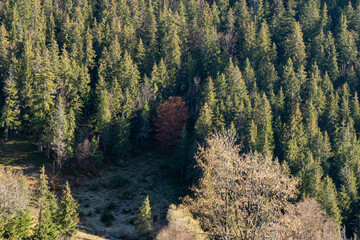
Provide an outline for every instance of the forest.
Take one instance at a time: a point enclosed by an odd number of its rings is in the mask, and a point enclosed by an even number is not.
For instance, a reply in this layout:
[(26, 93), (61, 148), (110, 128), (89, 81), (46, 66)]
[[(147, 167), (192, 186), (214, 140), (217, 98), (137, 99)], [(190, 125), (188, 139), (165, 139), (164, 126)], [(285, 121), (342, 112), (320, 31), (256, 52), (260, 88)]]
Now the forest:
[[(170, 205), (165, 226), (158, 230), (153, 226), (148, 195), (140, 208), (134, 225), (138, 232), (136, 239), (178, 240), (197, 239), (356, 239), (360, 232), (360, 96), (360, 0), (310, 0), (0, 0), (0, 145), (13, 140), (29, 139), (35, 143), (44, 160), (37, 188), (40, 217), (32, 220), (29, 211), (31, 195), (23, 177), (3, 167), (0, 155), (0, 192), (19, 190), (25, 194), (0, 196), (0, 239), (71, 239), (74, 235), (78, 215), (76, 203), (66, 182), (61, 198), (51, 190), (45, 173), (62, 179), (71, 168), (83, 174), (100, 174), (102, 168), (125, 160), (132, 167), (131, 155), (143, 146), (153, 146), (170, 159), (175, 178), (180, 179), (189, 190), (182, 193), (178, 203)], [(19, 207), (9, 208), (10, 203)]]

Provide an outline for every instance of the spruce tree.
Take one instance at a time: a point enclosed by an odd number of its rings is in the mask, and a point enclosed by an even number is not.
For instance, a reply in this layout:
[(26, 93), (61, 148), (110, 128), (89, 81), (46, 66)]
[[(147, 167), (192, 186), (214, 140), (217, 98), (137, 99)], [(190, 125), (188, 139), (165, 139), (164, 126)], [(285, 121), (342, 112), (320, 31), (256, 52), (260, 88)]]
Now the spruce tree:
[(303, 36), (300, 24), (296, 22), (292, 31), (287, 37), (285, 43), (285, 57), (287, 58), (291, 58), (294, 64), (294, 68), (298, 70), (301, 65), (306, 65), (306, 58), (305, 45), (303, 40)]
[(259, 105), (256, 110), (255, 108), (254, 110), (255, 114), (254, 118), (257, 123), (258, 129), (256, 148), (259, 152), (265, 155), (272, 155), (272, 152), (274, 147), (273, 143), (274, 141), (273, 137), (272, 122), (272, 116), (271, 107), (265, 93), (264, 93), (261, 98)]
[(341, 16), (338, 36), (337, 38), (338, 42), (339, 60), (342, 67), (350, 67), (350, 66), (355, 64), (357, 59), (358, 51), (353, 34), (348, 30), (348, 23), (347, 18), (343, 13)]
[(38, 183), (37, 190), (38, 197), (37, 199), (40, 211), (39, 214), (39, 218), (38, 223), (35, 229), (33, 238), (39, 240), (56, 240), (60, 233), (58, 222), (58, 217), (57, 213), (58, 207), (58, 203), (56, 197), (54, 193), (50, 192), (48, 184), (47, 176), (45, 174), (45, 168), (42, 166), (40, 178)]
[(7, 142), (9, 135), (9, 131), (11, 135), (11, 130), (16, 130), (20, 125), (20, 113), (19, 104), (18, 97), (19, 99), (17, 85), (14, 78), (14, 75), (11, 71), (10, 74), (8, 78), (6, 79), (3, 91), (5, 98), (5, 102), (2, 109), (1, 113), (0, 124), (1, 127), (5, 128), (5, 133), (4, 131), (5, 139)]
[(335, 186), (332, 179), (328, 176), (327, 175), (323, 181), (323, 186), (317, 198), (318, 201), (326, 211), (327, 213), (336, 223), (340, 224), (342, 219), (340, 212), (340, 211), (337, 198), (337, 192)]
[(104, 81), (100, 78), (97, 88), (98, 90), (98, 103), (96, 117), (96, 128), (97, 132), (102, 136), (103, 149), (105, 153), (106, 150), (106, 146), (109, 139), (109, 130), (111, 119), (110, 105), (108, 95), (108, 93), (106, 89)]
[(286, 130), (285, 135), (286, 146), (285, 147), (285, 156), (290, 168), (292, 173), (296, 173), (304, 166), (305, 152), (307, 143), (307, 139), (305, 133), (304, 127), (302, 121), (302, 114), (299, 107), (299, 104), (297, 104), (294, 112), (293, 112), (291, 121)]
[(151, 226), (152, 221), (151, 214), (151, 209), (150, 205), (149, 196), (147, 196), (142, 204), (136, 217), (135, 226), (135, 227), (141, 235), (145, 236), (149, 234), (152, 230), (152, 224)]
[(60, 235), (63, 237), (67, 239), (71, 239), (76, 233), (76, 227), (78, 223), (79, 219), (77, 211), (78, 207), (76, 200), (72, 197), (70, 187), (68, 182), (66, 182), (65, 187), (62, 194), (62, 199), (59, 205), (58, 223), (59, 225)]
[(195, 124), (195, 127), (194, 127), (197, 138), (201, 141), (204, 141), (207, 136), (212, 132), (213, 120), (213, 112), (210, 108), (208, 104), (209, 103), (205, 103), (203, 107), (201, 108), (199, 117), (198, 118)]

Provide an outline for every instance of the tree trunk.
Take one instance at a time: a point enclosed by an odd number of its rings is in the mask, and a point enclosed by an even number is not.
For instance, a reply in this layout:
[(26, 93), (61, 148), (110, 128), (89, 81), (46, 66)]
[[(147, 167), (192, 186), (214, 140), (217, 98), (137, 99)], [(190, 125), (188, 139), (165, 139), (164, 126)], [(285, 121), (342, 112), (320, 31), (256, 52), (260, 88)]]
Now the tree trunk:
[(8, 134), (9, 129), (7, 127), (4, 132), (4, 135), (5, 141), (8, 141), (9, 133)]
[(37, 136), (38, 140), (38, 152), (42, 152), (42, 146), (41, 137), (39, 136)]

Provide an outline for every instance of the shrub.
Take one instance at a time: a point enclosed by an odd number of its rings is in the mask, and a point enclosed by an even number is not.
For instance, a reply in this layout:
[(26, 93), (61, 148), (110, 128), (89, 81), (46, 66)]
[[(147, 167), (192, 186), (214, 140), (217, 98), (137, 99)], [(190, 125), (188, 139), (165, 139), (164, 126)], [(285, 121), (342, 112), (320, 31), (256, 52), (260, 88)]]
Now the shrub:
[(168, 225), (160, 231), (155, 240), (166, 240), (170, 239), (175, 240), (208, 240), (207, 236), (202, 230), (198, 221), (194, 219), (192, 215), (187, 208), (182, 205), (177, 206), (172, 204), (169, 208), (167, 215)]
[(125, 185), (128, 181), (123, 178), (119, 175), (115, 175), (117, 176), (112, 177), (109, 182), (109, 185), (114, 189), (124, 187)]
[(90, 190), (93, 191), (98, 191), (99, 190), (99, 186), (97, 182), (92, 182), (89, 187)]
[(103, 222), (106, 226), (110, 226), (112, 225), (112, 221), (115, 219), (113, 215), (108, 209), (104, 209), (101, 216), (101, 222)]

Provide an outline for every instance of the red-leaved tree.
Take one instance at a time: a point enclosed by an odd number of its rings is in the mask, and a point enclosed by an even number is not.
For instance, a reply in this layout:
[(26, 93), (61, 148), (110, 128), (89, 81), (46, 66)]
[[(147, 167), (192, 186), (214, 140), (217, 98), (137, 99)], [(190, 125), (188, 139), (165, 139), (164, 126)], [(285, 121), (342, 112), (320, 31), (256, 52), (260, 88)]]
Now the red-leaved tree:
[(177, 143), (180, 138), (182, 129), (186, 123), (189, 117), (188, 114), (188, 109), (185, 104), (181, 97), (171, 97), (157, 108), (157, 118), (154, 119), (154, 125), (156, 128), (156, 133), (155, 137), (160, 143), (162, 145), (166, 147), (174, 147)]

